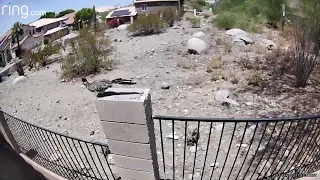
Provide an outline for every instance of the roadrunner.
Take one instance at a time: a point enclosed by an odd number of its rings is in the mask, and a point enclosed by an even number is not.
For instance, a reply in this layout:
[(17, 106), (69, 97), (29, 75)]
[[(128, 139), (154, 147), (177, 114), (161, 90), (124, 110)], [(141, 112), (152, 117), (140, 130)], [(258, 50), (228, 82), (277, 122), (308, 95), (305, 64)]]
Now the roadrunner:
[(83, 85), (85, 85), (85, 86), (89, 91), (94, 92), (101, 93), (105, 91), (107, 89), (111, 87), (112, 87), (112, 82), (107, 80), (95, 81), (94, 81), (90, 83), (88, 82), (86, 78), (82, 78)]

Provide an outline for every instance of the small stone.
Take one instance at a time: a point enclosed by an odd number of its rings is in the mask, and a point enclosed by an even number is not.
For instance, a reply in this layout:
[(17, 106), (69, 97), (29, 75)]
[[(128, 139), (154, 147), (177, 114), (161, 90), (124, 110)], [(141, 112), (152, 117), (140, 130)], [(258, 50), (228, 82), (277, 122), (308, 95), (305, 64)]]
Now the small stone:
[(69, 118), (65, 117), (64, 120), (67, 120)]
[(166, 138), (171, 139), (178, 140), (180, 137), (175, 134), (174, 135), (171, 133), (167, 136), (166, 137)]
[(248, 106), (250, 106), (254, 103), (250, 102), (247, 102), (245, 104)]
[(189, 113), (189, 110), (188, 109), (184, 109), (184, 113)]
[(179, 144), (176, 146), (180, 147), (183, 145)]
[(59, 100), (57, 101), (56, 102), (56, 103), (60, 103), (60, 100)]
[(212, 163), (211, 162), (210, 167), (214, 167), (214, 169), (218, 168), (220, 165), (217, 161), (216, 163)]
[(95, 134), (95, 131), (91, 131), (90, 133), (90, 137), (91, 136)]
[(247, 148), (248, 146), (248, 144), (236, 144), (236, 147), (240, 147), (240, 146), (244, 148)]
[(166, 82), (163, 82), (160, 87), (162, 88), (160, 89), (166, 89), (164, 90), (170, 89), (171, 85)]

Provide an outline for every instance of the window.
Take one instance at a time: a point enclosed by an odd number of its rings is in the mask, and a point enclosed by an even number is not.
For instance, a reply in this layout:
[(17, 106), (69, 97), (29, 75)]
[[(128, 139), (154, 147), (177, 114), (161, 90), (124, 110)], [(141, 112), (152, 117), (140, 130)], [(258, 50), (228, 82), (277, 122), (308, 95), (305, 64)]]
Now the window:
[(142, 11), (147, 11), (147, 4), (142, 4)]

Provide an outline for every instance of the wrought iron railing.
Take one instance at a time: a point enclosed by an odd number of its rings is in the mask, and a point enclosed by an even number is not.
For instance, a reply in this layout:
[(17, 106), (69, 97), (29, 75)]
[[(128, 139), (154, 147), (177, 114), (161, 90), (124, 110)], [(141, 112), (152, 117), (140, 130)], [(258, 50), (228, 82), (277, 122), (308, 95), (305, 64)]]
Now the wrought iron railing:
[(3, 112), (6, 121), (16, 141), (22, 152), (44, 167), (59, 175), (68, 179), (97, 179), (114, 180), (116, 178), (110, 167), (107, 156), (110, 153), (107, 145), (100, 143), (93, 143), (61, 134), (29, 123), (9, 115)]
[(164, 179), (206, 179), (204, 180), (229, 179), (293, 179), (305, 176), (320, 169), (320, 146), (318, 145), (320, 136), (320, 132), (319, 116), (314, 116), (298, 118), (260, 119), (247, 119), (197, 118), (154, 116), (160, 172), (160, 176)]

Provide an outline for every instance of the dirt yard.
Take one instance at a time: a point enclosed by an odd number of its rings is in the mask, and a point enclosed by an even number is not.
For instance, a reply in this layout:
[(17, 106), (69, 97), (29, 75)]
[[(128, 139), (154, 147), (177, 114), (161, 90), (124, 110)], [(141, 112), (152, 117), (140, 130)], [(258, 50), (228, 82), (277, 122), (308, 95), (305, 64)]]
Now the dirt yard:
[[(160, 115), (243, 118), (248, 117), (274, 117), (291, 116), (316, 113), (319, 108), (317, 87), (311, 85), (306, 88), (297, 89), (292, 87), (290, 76), (276, 75), (269, 70), (272, 65), (264, 59), (264, 55), (273, 51), (257, 44), (249, 45), (234, 43), (232, 37), (226, 35), (225, 31), (216, 29), (210, 25), (206, 25), (201, 28), (191, 28), (188, 22), (181, 21), (179, 29), (168, 29), (165, 33), (144, 37), (127, 37), (127, 31), (108, 30), (105, 35), (109, 37), (116, 49), (112, 57), (118, 62), (117, 68), (109, 72), (99, 74), (88, 78), (88, 80), (123, 78), (133, 78), (138, 84), (129, 87), (150, 88), (153, 105), (153, 114)], [(14, 85), (12, 83), (17, 74), (12, 75), (0, 84), (0, 107), (6, 112), (16, 117), (49, 129), (91, 141), (104, 141), (104, 137), (95, 108), (95, 95), (87, 90), (82, 84), (81, 79), (66, 82), (62, 82), (60, 78), (60, 63), (55, 63), (42, 70), (34, 72), (27, 72), (27, 79)], [(187, 53), (187, 42), (193, 34), (200, 31), (206, 35), (199, 38), (206, 42), (209, 49), (205, 54), (193, 55)], [(286, 48), (286, 41), (275, 31), (267, 30), (262, 34), (250, 34), (255, 42), (265, 38), (272, 40), (281, 48)], [(239, 106), (224, 106), (214, 98), (217, 89), (228, 89), (231, 93), (230, 98), (238, 102)], [(254, 71), (243, 63), (248, 60), (252, 64), (260, 66), (261, 81), (259, 86), (248, 85), (248, 79)], [(213, 59), (221, 56), (222, 65), (219, 69), (219, 78), (212, 81), (212, 73), (207, 73), (208, 65)], [(169, 85), (170, 89), (160, 89), (164, 85)], [(125, 87), (125, 85), (114, 85), (114, 87)], [(163, 128), (169, 128), (171, 124), (166, 124)]]

